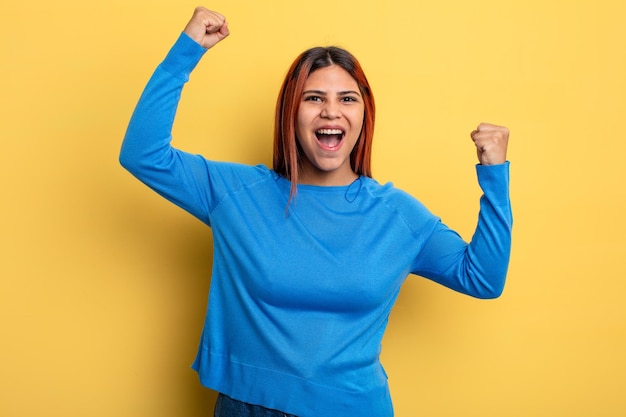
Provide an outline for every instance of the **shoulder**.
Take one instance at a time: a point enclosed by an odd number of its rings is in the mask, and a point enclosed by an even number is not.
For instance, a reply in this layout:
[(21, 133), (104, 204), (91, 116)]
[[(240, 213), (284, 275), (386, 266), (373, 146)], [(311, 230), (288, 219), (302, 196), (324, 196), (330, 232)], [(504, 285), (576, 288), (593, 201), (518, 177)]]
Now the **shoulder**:
[(262, 195), (272, 189), (271, 185), (275, 183), (275, 173), (267, 167), (263, 165), (258, 165), (254, 166), (238, 163), (205, 160), (206, 172), (208, 183), (207, 191), (210, 201), (212, 201), (209, 211), (211, 214), (226, 201), (239, 198), (238, 196), (251, 192)]
[(384, 206), (386, 210), (396, 216), (404, 222), (408, 228), (415, 232), (421, 232), (426, 228), (430, 228), (435, 223), (439, 221), (439, 218), (432, 214), (425, 205), (420, 202), (417, 198), (405, 191), (395, 187), (391, 182), (381, 184), (371, 178), (364, 178), (364, 189), (372, 198)]
[(403, 207), (412, 208), (410, 207), (424, 209), (424, 205), (415, 197), (407, 192), (394, 186), (392, 182), (381, 184), (373, 178), (363, 178), (364, 188), (372, 198), (381, 200), (392, 207), (397, 207), (399, 210), (405, 208)]
[(235, 189), (244, 186), (248, 186), (255, 183), (269, 179), (273, 179), (276, 174), (265, 165), (248, 165), (239, 163), (215, 161), (206, 160), (207, 168), (210, 180), (231, 189)]

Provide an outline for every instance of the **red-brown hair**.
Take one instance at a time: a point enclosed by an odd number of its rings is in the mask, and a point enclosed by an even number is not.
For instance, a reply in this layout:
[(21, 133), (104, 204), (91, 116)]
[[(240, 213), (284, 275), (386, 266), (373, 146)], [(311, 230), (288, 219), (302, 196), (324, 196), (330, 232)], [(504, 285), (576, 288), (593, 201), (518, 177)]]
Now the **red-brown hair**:
[(279, 174), (291, 181), (290, 201), (296, 195), (299, 169), (302, 154), (295, 133), (297, 115), (302, 97), (305, 82), (309, 75), (318, 69), (334, 65), (339, 66), (348, 72), (357, 83), (364, 101), (364, 118), (361, 133), (351, 154), (350, 160), (352, 169), (356, 174), (371, 177), (371, 155), (375, 116), (375, 105), (373, 95), (365, 74), (356, 58), (351, 53), (341, 48), (333, 46), (329, 47), (314, 47), (300, 54), (292, 64), (281, 87), (276, 107), (273, 155), (273, 169)]

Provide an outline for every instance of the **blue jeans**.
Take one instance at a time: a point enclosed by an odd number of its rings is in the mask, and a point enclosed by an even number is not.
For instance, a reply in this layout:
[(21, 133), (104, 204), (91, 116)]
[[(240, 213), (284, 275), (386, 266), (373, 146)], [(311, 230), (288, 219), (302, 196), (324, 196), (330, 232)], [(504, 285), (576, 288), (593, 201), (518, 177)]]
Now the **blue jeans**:
[(220, 393), (217, 398), (215, 406), (214, 417), (297, 417), (290, 414), (287, 414), (277, 410), (268, 409), (258, 405), (248, 404), (231, 398)]

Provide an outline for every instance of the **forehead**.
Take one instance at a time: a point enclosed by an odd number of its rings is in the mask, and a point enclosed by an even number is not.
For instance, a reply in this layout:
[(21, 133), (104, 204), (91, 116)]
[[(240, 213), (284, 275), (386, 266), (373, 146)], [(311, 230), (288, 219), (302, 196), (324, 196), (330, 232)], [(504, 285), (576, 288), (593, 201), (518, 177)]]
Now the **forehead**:
[(337, 65), (332, 65), (318, 69), (311, 73), (306, 80), (304, 86), (304, 91), (312, 89), (324, 91), (327, 90), (348, 90), (359, 91), (358, 83), (356, 81), (345, 69)]

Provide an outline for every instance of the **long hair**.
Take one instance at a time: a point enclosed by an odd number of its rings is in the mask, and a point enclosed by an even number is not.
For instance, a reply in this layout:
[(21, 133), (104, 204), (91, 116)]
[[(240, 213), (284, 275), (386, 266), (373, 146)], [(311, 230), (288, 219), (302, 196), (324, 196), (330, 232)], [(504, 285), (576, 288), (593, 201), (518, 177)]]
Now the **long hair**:
[(295, 133), (297, 116), (303, 92), (305, 82), (309, 75), (318, 69), (334, 65), (341, 67), (351, 75), (357, 83), (364, 101), (364, 118), (361, 133), (350, 156), (351, 167), (356, 174), (371, 177), (371, 155), (375, 116), (375, 105), (373, 95), (365, 74), (356, 58), (349, 52), (339, 47), (332, 46), (328, 47), (316, 47), (306, 50), (295, 59), (287, 73), (279, 93), (276, 107), (273, 154), (273, 169), (279, 174), (291, 181), (291, 186), (289, 202), (296, 196), (300, 162), (302, 157)]

